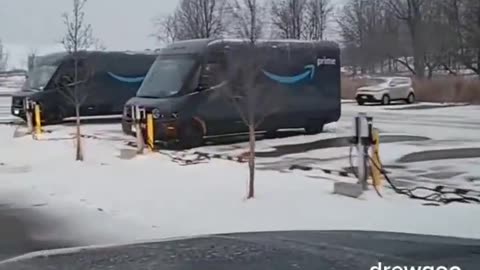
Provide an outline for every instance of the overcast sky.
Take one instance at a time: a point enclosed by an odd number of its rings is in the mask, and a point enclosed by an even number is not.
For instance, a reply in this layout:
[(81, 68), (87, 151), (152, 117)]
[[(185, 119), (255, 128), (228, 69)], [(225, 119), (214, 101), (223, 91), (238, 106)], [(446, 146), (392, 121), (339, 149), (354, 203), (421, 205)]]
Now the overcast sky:
[[(62, 19), (62, 14), (71, 11), (72, 0), (0, 0), (0, 38), (6, 47), (9, 58), (9, 67), (22, 67), (26, 65), (26, 57), (29, 52), (35, 51), (39, 54), (44, 54), (63, 49), (59, 43), (64, 34), (65, 30)], [(153, 22), (155, 18), (161, 15), (171, 14), (180, 0), (88, 0), (86, 7), (86, 19), (93, 27), (94, 36), (102, 41), (109, 50), (140, 50), (157, 48), (161, 46), (151, 35), (155, 30)], [(336, 10), (344, 0), (332, 0)], [(328, 37), (336, 39), (331, 27), (327, 33)]]
[[(148, 36), (154, 31), (153, 18), (163, 13), (168, 14), (173, 10), (179, 0), (89, 0), (86, 7), (86, 19), (92, 24), (95, 36), (101, 39), (109, 49), (130, 49), (137, 50), (155, 47), (157, 45), (154, 38)], [(71, 9), (72, 0), (0, 0), (0, 37), (5, 43), (14, 44), (20, 44), (31, 47), (40, 47), (56, 43), (61, 38), (64, 31), (61, 14)]]

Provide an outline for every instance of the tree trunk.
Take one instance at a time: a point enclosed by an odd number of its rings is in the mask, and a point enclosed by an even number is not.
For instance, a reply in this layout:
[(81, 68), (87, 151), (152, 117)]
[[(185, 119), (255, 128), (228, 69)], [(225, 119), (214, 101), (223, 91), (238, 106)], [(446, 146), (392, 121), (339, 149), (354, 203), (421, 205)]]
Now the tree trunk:
[(477, 60), (476, 60), (477, 62), (476, 72), (478, 75), (480, 80), (480, 48), (478, 48), (477, 53), (477, 58), (476, 56)]
[(422, 38), (424, 38), (420, 36), (421, 31), (418, 30), (420, 23), (418, 22), (411, 26), (416, 28), (411, 30), (411, 35), (412, 39), (414, 63), (415, 76), (420, 79), (424, 78), (425, 76), (425, 51), (424, 44)]
[(425, 77), (425, 66), (424, 55), (423, 50), (419, 49), (414, 49), (414, 68), (416, 77), (420, 78), (421, 79)]
[(434, 68), (432, 67), (428, 67), (428, 79), (431, 80), (433, 76), (433, 74)]
[(254, 198), (255, 190), (254, 182), (255, 178), (255, 129), (254, 124), (249, 124), (249, 174), (249, 178), (248, 199)]
[(80, 107), (78, 104), (75, 106), (76, 116), (76, 161), (83, 161), (84, 159), (83, 155), (82, 146), (80, 124)]
[[(416, 75), (416, 72), (415, 67), (413, 68), (409, 65), (408, 60), (407, 56), (406, 58), (405, 56), (405, 60), (395, 59), (396, 62), (399, 63), (409, 70), (413, 75)], [(398, 66), (396, 69), (396, 72), (398, 72)]]

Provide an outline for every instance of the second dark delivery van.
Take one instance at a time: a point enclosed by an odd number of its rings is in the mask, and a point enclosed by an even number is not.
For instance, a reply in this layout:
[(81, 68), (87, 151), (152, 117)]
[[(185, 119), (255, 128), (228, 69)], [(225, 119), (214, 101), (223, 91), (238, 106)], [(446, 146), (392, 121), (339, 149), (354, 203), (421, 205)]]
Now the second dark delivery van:
[(304, 128), (306, 132), (312, 134), (321, 132), (325, 124), (338, 121), (341, 113), (340, 76), (340, 49), (336, 43), (323, 41), (275, 40), (259, 41), (254, 45), (242, 40), (215, 39), (213, 40), (192, 40), (173, 43), (160, 51), (159, 55), (149, 71), (136, 96), (128, 101), (124, 109), (122, 125), (123, 131), (128, 134), (134, 134), (132, 127), (132, 106), (140, 106), (153, 115), (155, 140), (165, 142), (176, 141), (186, 148), (202, 145), (204, 137), (247, 132), (246, 117), (251, 117), (255, 120), (257, 131), (275, 132), (280, 129)]
[[(75, 105), (79, 104), (80, 116), (88, 116), (121, 114), (125, 103), (131, 98), (135, 96), (147, 73), (156, 58), (157, 54), (146, 52), (120, 52), (98, 51), (86, 51), (77, 53), (77, 82), (74, 82), (74, 59), (71, 55), (64, 52), (50, 54), (36, 57), (32, 66), (28, 73), (26, 81), (22, 89), (12, 95), (11, 113), (15, 116), (25, 119), (24, 103), (27, 98), (40, 104), (44, 124), (60, 123), (64, 118), (75, 116)], [(75, 92), (72, 83), (78, 84)]]

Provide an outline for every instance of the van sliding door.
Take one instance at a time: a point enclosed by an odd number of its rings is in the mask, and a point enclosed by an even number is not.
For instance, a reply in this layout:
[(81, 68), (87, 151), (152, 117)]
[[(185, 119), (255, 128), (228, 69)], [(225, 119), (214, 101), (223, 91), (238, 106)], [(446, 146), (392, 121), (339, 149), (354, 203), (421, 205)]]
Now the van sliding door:
[(239, 112), (236, 107), (237, 102), (242, 102), (239, 97), (235, 97), (231, 90), (231, 83), (228, 79), (226, 66), (225, 55), (221, 52), (210, 53), (202, 67), (199, 86), (203, 88), (199, 94), (204, 101), (199, 104), (198, 113), (207, 123), (208, 135), (212, 135), (243, 132), (247, 129), (240, 116)]

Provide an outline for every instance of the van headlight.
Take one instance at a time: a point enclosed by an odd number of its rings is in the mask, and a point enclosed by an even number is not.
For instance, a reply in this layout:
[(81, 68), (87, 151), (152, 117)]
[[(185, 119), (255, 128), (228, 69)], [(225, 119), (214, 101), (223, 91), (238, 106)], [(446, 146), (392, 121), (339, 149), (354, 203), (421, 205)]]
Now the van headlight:
[(158, 119), (161, 118), (162, 115), (159, 109), (156, 108), (152, 110), (152, 116), (154, 119)]

